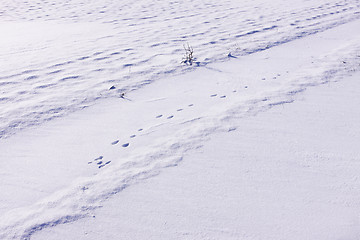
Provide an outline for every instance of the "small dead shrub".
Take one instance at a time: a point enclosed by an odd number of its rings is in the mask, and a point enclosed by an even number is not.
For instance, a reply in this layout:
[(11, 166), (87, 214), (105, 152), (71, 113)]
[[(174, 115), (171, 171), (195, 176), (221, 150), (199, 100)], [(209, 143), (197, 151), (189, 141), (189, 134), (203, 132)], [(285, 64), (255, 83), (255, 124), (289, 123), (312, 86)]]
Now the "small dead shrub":
[(193, 55), (193, 49), (187, 42), (187, 46), (186, 47), (184, 43), (184, 48), (185, 52), (182, 62), (183, 63), (189, 65), (193, 65), (193, 64), (195, 60), (194, 56)]

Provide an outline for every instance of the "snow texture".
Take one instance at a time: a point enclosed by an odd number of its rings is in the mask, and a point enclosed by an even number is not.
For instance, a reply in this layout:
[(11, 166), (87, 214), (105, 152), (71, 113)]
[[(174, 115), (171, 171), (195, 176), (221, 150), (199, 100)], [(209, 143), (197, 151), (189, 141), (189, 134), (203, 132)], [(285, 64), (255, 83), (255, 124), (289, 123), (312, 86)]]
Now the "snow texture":
[[(303, 0), (287, 1), (283, 0), (269, 1), (260, 0), (252, 1), (239, 1), (235, 0), (203, 2), (199, 0), (169, 1), (113, 1), (86, 1), (82, 0), (62, 1), (17, 1), (3, 0), (0, 4), (0, 30), (2, 34), (0, 44), (2, 49), (0, 53), (0, 84), (1, 88), (0, 107), (0, 138), (6, 137), (21, 129), (38, 124), (94, 104), (95, 100), (116, 96), (125, 91), (135, 90), (160, 78), (189, 70), (187, 66), (179, 67), (184, 52), (183, 45), (190, 44), (194, 50), (194, 54), (201, 67), (213, 62), (224, 61), (230, 56), (240, 56), (268, 49), (272, 47), (328, 29), (359, 18), (359, 10), (360, 4), (358, 0), (333, 0), (307, 1)], [(116, 86), (115, 90), (107, 91), (112, 86)]]
[[(0, 3), (0, 29), (4, 36), (0, 41), (2, 48), (0, 55), (0, 125), (1, 197), (0, 239), (29, 239), (41, 230), (90, 217), (108, 200), (128, 187), (158, 175), (167, 168), (177, 166), (184, 158), (185, 154), (200, 148), (214, 133), (235, 131), (239, 126), (238, 120), (292, 102), (309, 87), (338, 81), (360, 70), (359, 1), (304, 1), (208, 1), (118, 1), (9, 1), (5, 0)], [(199, 65), (195, 66), (180, 66), (186, 42), (191, 45)]]

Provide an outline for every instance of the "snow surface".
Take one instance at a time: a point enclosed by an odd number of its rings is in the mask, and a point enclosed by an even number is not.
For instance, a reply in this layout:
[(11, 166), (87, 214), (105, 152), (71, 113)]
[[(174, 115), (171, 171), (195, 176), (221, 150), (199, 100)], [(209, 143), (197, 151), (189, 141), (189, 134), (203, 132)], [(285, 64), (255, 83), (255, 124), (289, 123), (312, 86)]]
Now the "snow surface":
[[(241, 1), (236, 0), (214, 1), (191, 0), (173, 1), (153, 1), (141, 0), (136, 2), (127, 0), (117, 1), (61, 0), (45, 1), (1, 0), (0, 5), (0, 48), (0, 84), (1, 88), (0, 105), (0, 139), (9, 136), (20, 130), (92, 105), (98, 99), (118, 96), (120, 92), (133, 90), (169, 75), (183, 72), (190, 69), (178, 67), (184, 52), (183, 45), (189, 43), (194, 49), (194, 54), (201, 66), (209, 63), (226, 60), (229, 53), (234, 56), (244, 55), (266, 49), (349, 22), (360, 17), (360, 0), (319, 0), (315, 1), (297, 0), (288, 1), (284, 0), (268, 1), (261, 0)], [(113, 85), (118, 88), (113, 91), (107, 91)]]
[(157, 176), (129, 188), (107, 201), (102, 208), (95, 211), (93, 217), (82, 219), (74, 223), (46, 229), (34, 235), (33, 240), (85, 239), (89, 240), (102, 239), (260, 239), (292, 240), (315, 239), (319, 240), (346, 239), (360, 239), (360, 216), (359, 212), (360, 184), (359, 172), (360, 168), (360, 130), (359, 125), (360, 113), (359, 108), (353, 108), (360, 104), (360, 73), (352, 77), (311, 89), (298, 96), (293, 104), (285, 104), (255, 115), (237, 119), (238, 129), (228, 132), (213, 134), (210, 141), (204, 143), (204, 147), (185, 154), (183, 162), (177, 167), (168, 169)]
[[(360, 69), (360, 41), (359, 1), (242, 1), (204, 2), (196, 1), (120, 2), (114, 1), (92, 2), (76, 1), (42, 2), (2, 1), (0, 30), (7, 35), (1, 39), (0, 158), (2, 165), (0, 172), (0, 239), (65, 239), (91, 238), (108, 239), (120, 234), (130, 238), (217, 238), (267, 239), (267, 233), (274, 239), (333, 239), (358, 237), (357, 219), (358, 151), (357, 100), (349, 101), (357, 96), (356, 84), (332, 91), (330, 95), (339, 90), (341, 95), (336, 95), (337, 106), (323, 99), (312, 98), (319, 108), (297, 107), (295, 117), (289, 109), (278, 119), (250, 117), (270, 109), (282, 112), (287, 103), (294, 103), (308, 87), (343, 81)], [(151, 181), (162, 181), (169, 184), (165, 189), (179, 190), (171, 200), (183, 214), (173, 215), (171, 204), (163, 209), (167, 219), (174, 221), (172, 230), (159, 228), (165, 222), (157, 220), (157, 211), (151, 211), (157, 199), (166, 199), (166, 192), (155, 192), (158, 183)], [(179, 66), (186, 41), (193, 46), (199, 66)], [(107, 233), (106, 222), (123, 199), (124, 209), (119, 208), (116, 222), (128, 223), (128, 229), (114, 227)], [(129, 204), (137, 197), (127, 193), (124, 189), (148, 199), (149, 211), (135, 212), (139, 204)], [(218, 215), (211, 211), (212, 199), (233, 203)], [(200, 213), (190, 218), (195, 206), (190, 203), (195, 192), (203, 197), (194, 199), (205, 203)], [(97, 235), (88, 235), (98, 222), (89, 221), (98, 215), (103, 230)], [(231, 206), (241, 207), (248, 204), (250, 209), (259, 211), (244, 211), (243, 215), (233, 215)], [(181, 188), (182, 176), (177, 177), (176, 168), (191, 174)], [(317, 118), (328, 120), (319, 131), (314, 128)], [(334, 114), (345, 105), (354, 112), (346, 111), (342, 118)], [(75, 222), (70, 232), (60, 224)], [(207, 189), (215, 184), (217, 189), (229, 189), (215, 193)], [(302, 131), (319, 132), (311, 137), (301, 135)], [(289, 140), (290, 148), (275, 149)], [(147, 220), (136, 226), (142, 212)], [(306, 118), (297, 125), (289, 124), (301, 117)], [(249, 142), (241, 134), (255, 134)], [(342, 136), (343, 146), (331, 138)], [(316, 213), (310, 221), (308, 209), (314, 209)], [(321, 226), (312, 224), (324, 219), (328, 220)], [(84, 224), (85, 231), (78, 232), (78, 224)], [(285, 127), (268, 131), (273, 125)], [(317, 190), (322, 187), (327, 189), (317, 195)], [(226, 175), (227, 168), (233, 169), (232, 174)], [(320, 215), (334, 210), (334, 215)], [(334, 173), (340, 168), (339, 175), (333, 179)], [(323, 102), (328, 110), (322, 114)], [(293, 154), (295, 163), (287, 161)], [(245, 170), (250, 168), (253, 174), (247, 175)], [(178, 226), (176, 216), (183, 217)], [(193, 227), (182, 232), (186, 224)], [(211, 136), (222, 136), (219, 142)], [(219, 222), (220, 231), (213, 230)], [(312, 115), (300, 114), (312, 110)], [(350, 91), (349, 97), (340, 97)], [(229, 224), (229, 230), (220, 224)], [(273, 225), (266, 223), (273, 218)], [(145, 230), (139, 233), (139, 225)], [(313, 175), (309, 166), (316, 170)], [(335, 235), (342, 232), (347, 236)]]

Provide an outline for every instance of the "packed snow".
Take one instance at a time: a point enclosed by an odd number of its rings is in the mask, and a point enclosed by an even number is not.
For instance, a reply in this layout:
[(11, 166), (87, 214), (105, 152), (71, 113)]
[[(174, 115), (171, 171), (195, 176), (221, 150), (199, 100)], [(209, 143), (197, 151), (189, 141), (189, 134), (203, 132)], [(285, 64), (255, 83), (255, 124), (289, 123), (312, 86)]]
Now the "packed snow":
[[(203, 146), (215, 134), (239, 131), (239, 120), (292, 102), (309, 87), (340, 81), (360, 70), (360, 1), (264, 1), (167, 1), (51, 1), (4, 1), (0, 3), (0, 29), (2, 33), (0, 57), (0, 158), (1, 164), (0, 239), (31, 239), (42, 230), (94, 217), (99, 208), (106, 206), (107, 200), (124, 193), (123, 190), (180, 164), (186, 154), (190, 154)], [(186, 46), (194, 48), (194, 64), (190, 66), (181, 63)], [(353, 160), (355, 168), (359, 159), (356, 155)], [(269, 168), (278, 166), (269, 164)]]

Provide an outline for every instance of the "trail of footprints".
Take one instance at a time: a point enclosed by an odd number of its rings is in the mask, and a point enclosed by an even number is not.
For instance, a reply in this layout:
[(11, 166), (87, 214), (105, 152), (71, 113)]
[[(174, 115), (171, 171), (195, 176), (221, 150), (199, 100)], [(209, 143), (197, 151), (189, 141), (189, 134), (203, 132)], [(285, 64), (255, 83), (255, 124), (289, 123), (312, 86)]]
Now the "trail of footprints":
[[(111, 163), (111, 161), (106, 161), (104, 160), (104, 156), (101, 155), (92, 161), (89, 161), (88, 164), (92, 164), (94, 163), (99, 169)], [(175, 117), (174, 115), (165, 116), (161, 114), (158, 115), (154, 117), (157, 119), (165, 118), (169, 120)], [(221, 99), (225, 99), (227, 96), (228, 95), (224, 95), (212, 94), (208, 97), (212, 98), (216, 98), (217, 97)], [(127, 148), (131, 145), (130, 144), (129, 142), (125, 142), (120, 146), (123, 148)], [(112, 142), (111, 141), (111, 145), (118, 145), (120, 141), (121, 140), (116, 140)], [(138, 135), (134, 134), (132, 135), (130, 135), (129, 138), (132, 139), (136, 137)], [(181, 112), (185, 109), (182, 108), (180, 108), (175, 111), (180, 112)], [(278, 77), (282, 75), (278, 74), (276, 76), (272, 77), (272, 79), (276, 79)], [(145, 130), (142, 128), (140, 128), (136, 131), (141, 132)], [(189, 107), (193, 107), (194, 105), (195, 104), (190, 104), (186, 106)], [(232, 92), (237, 94), (237, 90), (233, 90)], [(247, 89), (248, 87), (249, 86), (244, 86), (244, 89)], [(260, 80), (267, 80), (265, 77)]]
[[(101, 155), (93, 160), (94, 161), (89, 161), (88, 164), (94, 164), (99, 168), (101, 168), (111, 163), (111, 161), (106, 161), (104, 160), (104, 156)], [(126, 142), (122, 144), (121, 143), (121, 147), (126, 148), (130, 146), (130, 142)], [(118, 145), (120, 141), (121, 140), (116, 140), (112, 142), (111, 141), (111, 145)], [(160, 114), (155, 117), (157, 119), (164, 118), (166, 117), (164, 115)], [(169, 120), (175, 117), (174, 115), (170, 115), (165, 118)], [(136, 137), (138, 135), (134, 134), (132, 135), (130, 135), (129, 138), (132, 139)], [(175, 111), (180, 112), (184, 110), (183, 108), (180, 108)], [(142, 128), (140, 128), (136, 131), (141, 132), (145, 130)], [(192, 107), (195, 105), (193, 104), (189, 104), (188, 107)]]

